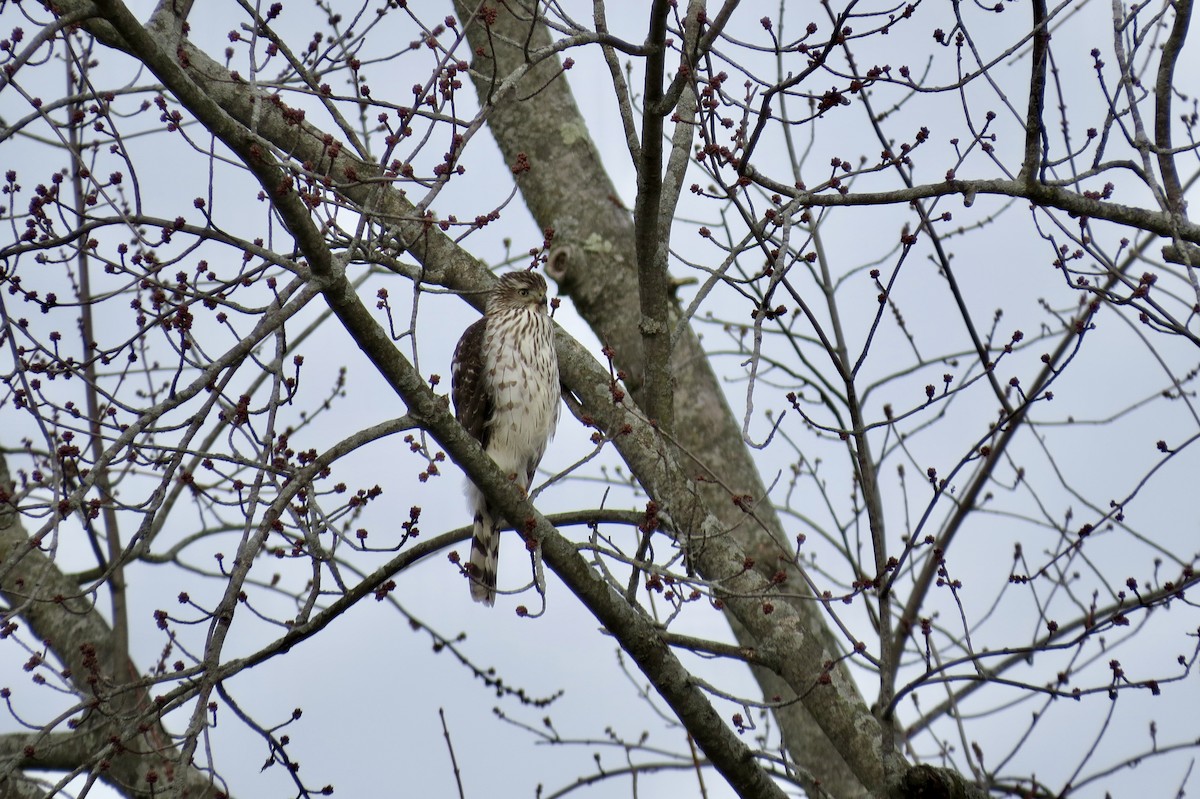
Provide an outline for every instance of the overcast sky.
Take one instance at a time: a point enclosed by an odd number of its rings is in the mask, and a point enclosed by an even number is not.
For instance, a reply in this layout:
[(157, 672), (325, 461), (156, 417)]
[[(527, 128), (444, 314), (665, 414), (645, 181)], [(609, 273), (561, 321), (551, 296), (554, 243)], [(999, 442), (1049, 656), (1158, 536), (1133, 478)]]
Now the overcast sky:
[[(267, 726), (285, 722), (297, 706), (304, 716), (289, 728), (291, 754), (313, 788), (332, 782), (339, 796), (456, 795), (439, 713), (443, 708), (467, 796), (531, 796), (539, 783), (550, 793), (597, 769), (622, 769), (627, 755), (610, 737), (673, 752), (687, 751), (687, 738), (633, 668), (622, 669), (617, 647), (551, 574), (545, 615), (535, 621), (517, 618), (516, 604), (536, 605), (534, 594), (500, 598), (493, 610), (471, 603), (465, 583), (442, 553), (401, 575), (388, 602), (364, 601), (314, 639), (229, 681), (226, 686), (243, 710)], [(1054, 545), (1030, 536), (1029, 516), (1088, 518), (1088, 505), (1125, 497), (1158, 458), (1155, 440), (1181, 441), (1198, 427), (1181, 403), (1125, 410), (1171, 384), (1165, 366), (1180, 375), (1197, 362), (1194, 346), (1159, 336), (1147, 347), (1138, 328), (1105, 308), (1094, 333), (1039, 413), (1041, 441), (1028, 436), (1019, 464), (1054, 503), (1045, 509), (1019, 487), (971, 525), (947, 565), (965, 583), (961, 606), (978, 627), (979, 648), (1026, 645), (1038, 634), (1030, 595), (1008, 592), (998, 613), (990, 611), (1009, 571), (1014, 540), (1032, 550)], [(962, 288), (976, 318), (987, 324), (1002, 306), (999, 341), (1018, 329), (1035, 338), (1078, 300), (1050, 264), (1049, 247), (1036, 236), (1026, 204), (984, 198), (969, 209), (956, 197), (940, 204), (963, 227), (995, 215), (996, 224), (948, 241)], [(1000, 689), (982, 691), (963, 708), (970, 714), (1013, 702), (1004, 712), (969, 719), (968, 739), (983, 745), (990, 768), (1027, 731), (1031, 713), (1047, 717), (1005, 769), (1061, 786), (1086, 752), (1109, 707), (1101, 700), (1070, 704)], [(352, 487), (384, 486), (385, 494), (356, 521), (386, 541), (412, 505), (420, 505), (422, 534), (430, 537), (468, 522), (460, 474), (452, 467), (426, 484), (414, 480), (424, 463), (396, 437), (356, 452), (337, 464), (338, 477)], [(304, 445), (321, 450), (358, 429), (403, 414), (404, 408), (336, 323), (297, 347), (310, 397), (322, 397), (345, 367), (348, 391), (304, 433)], [(876, 305), (864, 266), (880, 260), (889, 268), (905, 210), (832, 212), (822, 229), (832, 264), (849, 276), (842, 307), (853, 344), (867, 341)], [(136, 140), (140, 194), (150, 214), (200, 221), (192, 199), (208, 195), (208, 161), (169, 136)], [(1176, 459), (1138, 494), (1129, 519), (1155, 542), (1186, 558), (1194, 553), (1200, 514), (1188, 488), (1200, 462), (1193, 450)], [(637, 187), (607, 72), (597, 54), (584, 47), (567, 75), (622, 201), (632, 208)], [(1147, 744), (1149, 718), (1157, 720), (1160, 742), (1197, 738), (1193, 712), (1171, 712), (1200, 706), (1194, 675), (1158, 703), (1123, 697), (1087, 774)], [(181, 613), (176, 597), (184, 589), (203, 607), (213, 606), (224, 585), (175, 568), (130, 566), (134, 659), (149, 670), (166, 643), (151, 619), (157, 607)], [(926, 248), (918, 248), (895, 294), (914, 337), (931, 351), (962, 352), (964, 333)], [(238, 798), (293, 795), (279, 765), (261, 772), (267, 745), (223, 708), (204, 746)], [(1081, 2), (1068, 36), (1054, 40), (1064, 91), (1084, 128), (1103, 106), (1091, 75), (1091, 47), (1112, 47), (1107, 5)], [(985, 430), (996, 401), (984, 391), (947, 405), (943, 422), (913, 439), (908, 479), (919, 481), (926, 466), (946, 474)], [(433, 207), (466, 220), (503, 202), (513, 184), (485, 131), (466, 150), (467, 176), (449, 183)], [(922, 125), (931, 129), (930, 145), (917, 156), (916, 181), (938, 181), (963, 127), (960, 97), (950, 94), (919, 98), (894, 124), (894, 138), (908, 141)], [(420, 370), (447, 378), (452, 345), (477, 313), (455, 297), (423, 293), (417, 311)], [(1119, 656), (1132, 679), (1159, 673), (1197, 625), (1192, 607), (1158, 615)], [(620, 465), (609, 450), (572, 479), (550, 487), (537, 501), (541, 511), (638, 506), (645, 500), (596, 480)], [(280, 252), (291, 248), (249, 186), (221, 166), (211, 213), (220, 224), (247, 237), (270, 234)], [(1172, 796), (1190, 770), (1191, 753), (1116, 773), (1085, 796)], [(538, 245), (542, 236), (516, 198), (496, 223), (471, 236), (464, 246), (489, 263)], [(818, 183), (832, 157), (875, 156), (879, 148), (860, 115), (843, 114), (844, 127), (821, 126), (804, 163)], [(408, 628), (394, 603), (449, 637), (466, 634), (458, 648), (475, 664), (535, 698), (562, 694), (545, 710), (496, 695), (445, 650), (434, 653), (428, 633)], [(672, 245), (683, 257), (713, 268), (721, 257), (695, 232), (699, 224), (719, 225), (715, 207), (685, 194)], [(43, 719), (63, 698), (31, 687), (21, 667), (28, 654), (0, 646), (0, 684), (14, 687), (16, 713)], [(1116, 536), (1089, 552), (1098, 572), (1152, 578), (1152, 548)], [(795, 425), (785, 429), (810, 460), (823, 458), (831, 496), (845, 504), (851, 485), (842, 448)], [(193, 11), (191, 38), (217, 58), (242, 15), (233, 4), (209, 2)], [(19, 138), (0, 142), (0, 164), (18, 166), (27, 190), (62, 165), (50, 148)], [(958, 381), (974, 375), (941, 363), (877, 391), (867, 410), (918, 405), (923, 387), (949, 369)], [(547, 477), (589, 453), (589, 433), (566, 413), (542, 467)], [(718, 359), (736, 415), (746, 406), (743, 360), (714, 324), (699, 326), (711, 348), (731, 353)], [(1001, 98), (974, 84), (968, 98), (973, 118), (995, 109), (998, 148), (1021, 148), (1021, 129)], [(863, 371), (882, 378), (911, 356), (908, 343), (886, 322)], [(731, 695), (755, 696), (755, 682), (737, 665), (683, 656), (705, 678)], [(232, 627), (225, 658), (252, 653), (279, 629), (245, 612)], [(638, 775), (638, 797), (697, 795), (695, 776), (685, 770)], [(374, 96), (402, 102), (425, 76), (367, 64)], [(275, 25), (298, 50), (320, 24), (320, 15), (293, 1)], [(884, 476), (894, 543), (925, 506), (907, 506), (893, 465)], [(871, 60), (895, 65), (925, 56), (926, 42), (895, 36), (876, 40)], [(775, 500), (782, 501), (795, 451), (780, 439), (759, 455), (765, 482), (783, 475)], [(1011, 108), (1023, 112), (1022, 77), (1029, 68), (1019, 53), (999, 60), (1001, 87)], [(151, 82), (120, 55), (101, 51), (98, 85)], [(399, 278), (373, 278), (360, 292), (369, 307), (378, 287), (387, 287), (398, 320), (408, 320), (413, 295)], [(1028, 22), (1026, 4), (986, 21), (999, 54)], [(1053, 339), (1031, 348), (1004, 361), (1001, 379), (1032, 379)], [(501, 553), (500, 586), (515, 588), (529, 579), (528, 559), (512, 539)], [(78, 528), (64, 525), (57, 562), (67, 570), (93, 565)], [(692, 613), (672, 630), (730, 640), (719, 615)], [(281, 595), (256, 590), (251, 604), (266, 617), (285, 618), (296, 609)], [(199, 544), (188, 560), (211, 568), (213, 551), (233, 552), (239, 531)], [(831, 521), (812, 485), (802, 484), (793, 500), (821, 526)], [(599, 345), (565, 300), (555, 319), (597, 353)], [(574, 795), (596, 797), (633, 796), (629, 777), (602, 781)], [(7, 122), (29, 113), (28, 102), (11, 89), (0, 92), (0, 116)], [(785, 152), (777, 136), (762, 152), (760, 170), (787, 174)], [(4, 447), (36, 431), (4, 405)], [(1061, 664), (1049, 656), (1009, 677), (1043, 683)], [(785, 412), (784, 390), (759, 386), (756, 409)], [(745, 321), (731, 294), (716, 293), (704, 310)], [(611, 12), (614, 34), (641, 41), (641, 20)], [(164, 531), (163, 546), (195, 531), (195, 519), (183, 514)], [(954, 59), (942, 56), (927, 65), (930, 83), (952, 80)], [(547, 716), (567, 742), (550, 755), (538, 735)], [(959, 171), (962, 177), (998, 177), (986, 160), (975, 156)], [(927, 4), (912, 29), (923, 35), (945, 21)], [(761, 34), (756, 11), (729, 29), (737, 39)], [(855, 191), (895, 188), (894, 177), (864, 176)], [(397, 13), (383, 29), (398, 42), (414, 38)], [(929, 599), (951, 627), (958, 609), (947, 595)], [(44, 68), (44, 98), (61, 91), (62, 72)], [(305, 580), (305, 561), (277, 564), (285, 580)], [(704, 773), (709, 797), (733, 796), (712, 771)], [(37, 274), (28, 280), (69, 293), (61, 274)], [(1178, 84), (1200, 73), (1194, 51), (1178, 69)], [(935, 743), (927, 734), (913, 743), (917, 752), (937, 763)], [(128, 324), (124, 302), (115, 302), (102, 323)], [(562, 3), (577, 20), (590, 21), (590, 2)], [(714, 699), (723, 717), (746, 712), (737, 702)], [(936, 734), (958, 746), (958, 733), (947, 718)], [(862, 670), (856, 672), (869, 702), (877, 688)], [(924, 709), (944, 699), (935, 687), (921, 695)], [(863, 613), (844, 616), (868, 641)], [(1148, 202), (1131, 181), (1123, 203)], [(180, 632), (199, 648), (205, 625)], [(763, 438), (770, 424), (759, 416), (751, 432)], [(1110, 428), (1088, 423), (1116, 415), (1121, 423)], [(832, 551), (820, 550), (819, 561), (837, 569)], [(355, 560), (374, 569), (386, 554)], [(129, 3), (143, 19), (153, 3)], [(314, 108), (308, 121), (333, 130)], [(532, 731), (493, 716), (492, 707)], [(675, 259), (672, 272), (688, 276), (687, 266)], [(1110, 249), (1123, 233), (1107, 228)], [(812, 530), (788, 520), (820, 546)], [(398, 60), (411, 69), (429, 60)], [(17, 728), (6, 714), (0, 730)], [(154, 117), (128, 123), (139, 130)]]

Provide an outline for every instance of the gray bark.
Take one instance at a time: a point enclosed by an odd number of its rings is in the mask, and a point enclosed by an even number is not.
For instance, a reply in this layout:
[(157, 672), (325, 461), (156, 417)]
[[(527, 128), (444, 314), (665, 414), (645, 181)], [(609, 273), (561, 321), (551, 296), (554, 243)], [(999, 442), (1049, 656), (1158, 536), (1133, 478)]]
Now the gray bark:
[[(493, 100), (487, 123), (510, 164), (523, 151), (533, 167), (517, 179), (524, 200), (540, 226), (553, 228), (559, 251), (550, 272), (603, 343), (609, 344), (635, 398), (640, 400), (643, 378), (634, 221), (616, 202), (617, 194), (600, 160), (566, 80), (551, 80), (561, 66), (554, 56), (541, 62), (511, 91), (499, 95), (489, 76), (496, 74), (501, 80), (526, 63), (525, 53), (504, 41), (525, 42), (530, 23), (502, 11), (489, 36), (478, 21), (466, 28), (473, 49), (497, 43), (494, 69), (489, 60), (477, 59), (473, 72), (481, 101)], [(720, 484), (703, 484), (699, 490), (707, 505), (768, 580), (795, 557), (787, 533), (766, 496), (766, 490), (717, 377), (694, 333), (688, 328), (675, 344), (673, 358), (675, 432), (678, 443), (716, 477)], [(834, 797), (865, 796), (864, 783), (880, 786), (884, 777), (876, 722), (844, 669), (835, 670), (836, 700), (832, 691), (810, 690), (821, 672), (817, 670), (794, 675), (795, 685), (768, 669), (753, 669), (767, 700), (778, 697), (785, 702), (776, 712), (790, 755)], [(802, 587), (801, 576), (789, 568), (788, 590), (800, 595), (787, 600), (797, 617), (797, 628), (781, 657), (819, 665), (845, 651), (822, 619), (820, 606)], [(760, 648), (763, 641), (731, 615), (730, 624), (740, 645)], [(544, 26), (537, 25), (529, 42), (531, 51), (550, 46), (550, 37)], [(732, 502), (731, 493), (753, 497), (753, 517)], [(517, 99), (548, 83), (535, 97), (522, 102)], [(459, 14), (469, 12), (459, 3)]]

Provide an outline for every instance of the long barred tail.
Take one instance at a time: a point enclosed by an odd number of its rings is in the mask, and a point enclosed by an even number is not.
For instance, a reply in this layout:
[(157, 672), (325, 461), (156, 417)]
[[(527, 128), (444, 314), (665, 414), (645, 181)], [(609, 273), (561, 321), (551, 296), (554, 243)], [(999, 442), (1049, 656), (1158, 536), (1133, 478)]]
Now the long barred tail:
[(475, 512), (473, 526), (473, 537), (469, 564), (470, 582), (470, 591), (473, 600), (491, 606), (495, 605), (500, 534), (496, 520), (488, 511), (486, 502), (480, 496), (475, 504)]

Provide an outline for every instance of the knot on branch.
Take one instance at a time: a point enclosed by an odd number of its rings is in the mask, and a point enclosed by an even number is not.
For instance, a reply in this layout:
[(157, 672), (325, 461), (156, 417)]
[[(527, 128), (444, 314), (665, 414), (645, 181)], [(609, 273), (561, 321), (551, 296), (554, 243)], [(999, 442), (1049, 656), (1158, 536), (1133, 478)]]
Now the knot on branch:
[(545, 274), (556, 282), (561, 284), (567, 276), (573, 248), (569, 245), (554, 246), (550, 251), (544, 267)]
[(886, 795), (892, 799), (985, 799), (986, 793), (977, 786), (956, 772), (922, 764), (906, 769), (889, 787)]

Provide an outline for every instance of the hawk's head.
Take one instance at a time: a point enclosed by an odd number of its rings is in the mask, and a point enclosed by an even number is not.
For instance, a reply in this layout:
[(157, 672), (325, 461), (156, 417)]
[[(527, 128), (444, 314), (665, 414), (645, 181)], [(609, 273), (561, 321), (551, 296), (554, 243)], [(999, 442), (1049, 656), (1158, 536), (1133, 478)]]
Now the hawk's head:
[(541, 274), (527, 271), (515, 271), (503, 274), (493, 288), (489, 298), (487, 310), (488, 314), (495, 312), (519, 309), (529, 310), (543, 314), (547, 312), (547, 284)]

